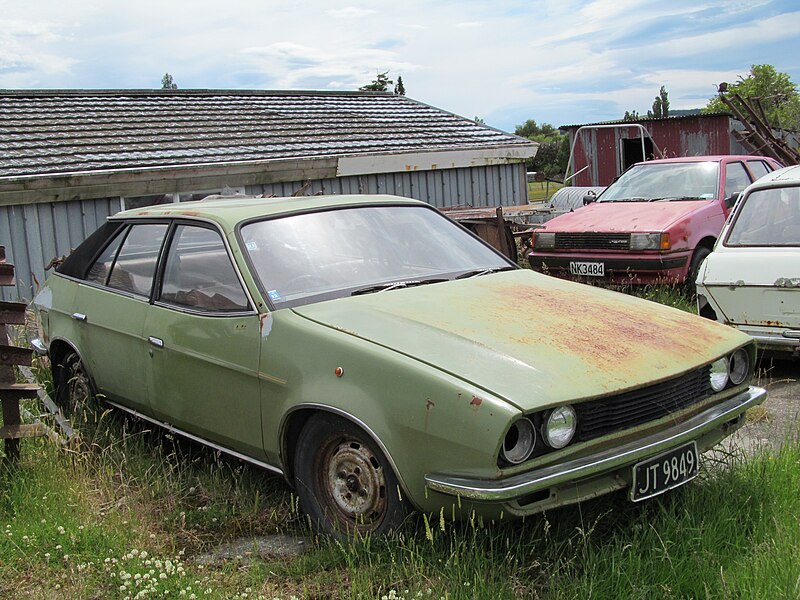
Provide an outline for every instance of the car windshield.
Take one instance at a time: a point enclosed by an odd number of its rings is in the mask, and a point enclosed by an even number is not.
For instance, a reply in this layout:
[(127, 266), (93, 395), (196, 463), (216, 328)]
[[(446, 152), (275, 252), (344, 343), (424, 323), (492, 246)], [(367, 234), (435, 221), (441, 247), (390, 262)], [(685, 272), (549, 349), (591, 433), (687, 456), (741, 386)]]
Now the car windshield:
[(725, 246), (765, 246), (800, 247), (800, 186), (786, 187), (755, 190), (743, 199), (726, 240)]
[(696, 162), (648, 163), (638, 164), (622, 174), (618, 180), (608, 187), (598, 200), (600, 202), (636, 201), (641, 202), (695, 200), (714, 199), (717, 194), (719, 175), (719, 163), (711, 161)]
[(275, 306), (294, 306), (332, 298), (369, 293), (439, 282), (459, 277), (475, 276), (515, 267), (500, 255), (460, 227), (430, 208), (422, 206), (373, 206), (338, 209), (293, 215), (249, 223), (240, 228), (241, 241), (263, 291)]

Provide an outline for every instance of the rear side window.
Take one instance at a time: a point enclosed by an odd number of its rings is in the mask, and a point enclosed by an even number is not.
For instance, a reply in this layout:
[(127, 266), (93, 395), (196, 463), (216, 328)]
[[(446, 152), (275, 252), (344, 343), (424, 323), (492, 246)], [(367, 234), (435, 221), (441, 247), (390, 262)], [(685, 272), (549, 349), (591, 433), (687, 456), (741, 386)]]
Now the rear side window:
[(756, 179), (760, 178), (768, 173), (772, 170), (764, 161), (758, 160), (756, 161), (748, 161), (747, 164), (752, 173)]
[(196, 226), (180, 225), (175, 230), (165, 264), (160, 301), (201, 311), (228, 312), (238, 312), (249, 309), (249, 303), (220, 235), (214, 230)]
[(728, 163), (726, 170), (726, 176), (725, 183), (724, 198), (729, 198), (743, 191), (751, 182), (748, 174), (744, 166), (741, 162)]
[(168, 226), (164, 224), (138, 224), (130, 227), (125, 235), (118, 235), (101, 254), (90, 268), (86, 279), (119, 290), (142, 296), (149, 296), (153, 281), (158, 257)]

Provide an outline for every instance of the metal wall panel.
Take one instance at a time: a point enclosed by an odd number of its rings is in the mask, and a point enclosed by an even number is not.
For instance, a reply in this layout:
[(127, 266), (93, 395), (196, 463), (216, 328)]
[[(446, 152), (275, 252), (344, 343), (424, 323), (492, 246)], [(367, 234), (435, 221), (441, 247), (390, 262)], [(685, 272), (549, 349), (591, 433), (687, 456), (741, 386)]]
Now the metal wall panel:
[[(522, 164), (450, 169), (443, 169), (342, 177), (338, 178), (312, 181), (306, 194), (324, 193), (329, 194), (390, 194), (422, 200), (438, 208), (459, 205), (481, 207), (521, 205), (527, 203), (527, 187), (521, 184), (524, 179), (525, 168)], [(296, 182), (246, 186), (246, 193), (282, 196), (290, 196), (304, 185), (304, 180)]]
[(119, 211), (121, 207), (120, 198), (106, 198), (97, 200), (4, 206), (0, 208), (0, 244), (6, 247), (7, 261), (15, 265), (16, 287), (0, 287), (0, 299), (7, 301), (29, 301), (46, 278), (45, 266), (55, 257), (67, 254), (103, 223), (107, 217)]
[[(0, 288), (0, 299), (29, 301), (46, 277), (45, 268), (51, 259), (68, 253), (105, 222), (106, 218), (122, 209), (121, 199), (116, 197), (91, 200), (4, 206), (0, 206), (0, 245), (6, 246), (7, 260), (16, 266), (16, 287)], [(306, 194), (390, 194), (422, 200), (439, 208), (460, 205), (480, 207), (521, 205), (527, 203), (527, 186), (521, 184), (525, 175), (524, 163), (452, 169), (443, 169), (342, 177), (312, 181)], [(291, 196), (307, 182), (297, 181), (244, 187), (247, 194)], [(177, 190), (182, 194), (197, 190)], [(237, 181), (230, 181), (229, 186), (237, 186)]]

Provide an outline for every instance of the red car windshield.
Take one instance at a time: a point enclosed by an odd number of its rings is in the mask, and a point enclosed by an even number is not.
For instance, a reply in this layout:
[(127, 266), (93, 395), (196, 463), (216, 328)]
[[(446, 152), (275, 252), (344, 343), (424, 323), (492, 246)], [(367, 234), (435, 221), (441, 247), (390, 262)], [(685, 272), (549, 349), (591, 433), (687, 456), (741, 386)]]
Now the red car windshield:
[(619, 179), (606, 189), (597, 200), (601, 202), (637, 201), (641, 202), (683, 200), (702, 200), (715, 198), (717, 194), (719, 175), (719, 163), (710, 161), (700, 162), (646, 163), (636, 165), (621, 175)]

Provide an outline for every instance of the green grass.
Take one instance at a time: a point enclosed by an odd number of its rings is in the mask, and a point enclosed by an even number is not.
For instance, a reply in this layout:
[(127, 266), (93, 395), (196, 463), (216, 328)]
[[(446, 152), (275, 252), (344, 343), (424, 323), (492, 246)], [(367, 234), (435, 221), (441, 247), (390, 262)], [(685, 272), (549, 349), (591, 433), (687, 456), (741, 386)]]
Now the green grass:
[[(23, 440), (21, 464), (0, 472), (0, 598), (154, 598), (405, 598), (490, 599), (677, 598), (799, 598), (800, 589), (800, 434), (777, 450), (746, 458), (739, 452), (704, 459), (701, 477), (681, 488), (643, 504), (631, 504), (622, 492), (527, 519), (487, 523), (476, 519), (455, 523), (441, 515), (413, 515), (400, 533), (390, 539), (341, 544), (313, 535), (289, 488), (280, 479), (107, 410), (83, 410), (71, 416), (81, 432), (81, 442), (65, 448), (43, 439)], [(230, 560), (216, 566), (201, 566), (192, 559), (228, 540), (276, 533), (308, 537), (310, 549), (299, 557), (247, 561)], [(674, 288), (639, 288), (638, 295), (680, 306), (686, 300)], [(47, 384), (47, 371), (40, 365), (39, 376)]]
[(528, 202), (531, 203), (549, 200), (557, 190), (564, 186), (561, 184), (550, 182), (532, 182), (528, 184)]

